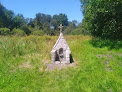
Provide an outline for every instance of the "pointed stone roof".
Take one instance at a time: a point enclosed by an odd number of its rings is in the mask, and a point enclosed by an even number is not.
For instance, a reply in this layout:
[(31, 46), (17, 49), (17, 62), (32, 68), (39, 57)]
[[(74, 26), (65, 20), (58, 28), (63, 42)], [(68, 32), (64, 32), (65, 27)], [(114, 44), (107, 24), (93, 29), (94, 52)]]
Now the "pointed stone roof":
[(59, 37), (52, 50), (60, 50), (58, 49), (63, 48), (65, 50), (70, 50), (70, 49), (66, 41), (63, 36), (63, 33), (61, 32)]

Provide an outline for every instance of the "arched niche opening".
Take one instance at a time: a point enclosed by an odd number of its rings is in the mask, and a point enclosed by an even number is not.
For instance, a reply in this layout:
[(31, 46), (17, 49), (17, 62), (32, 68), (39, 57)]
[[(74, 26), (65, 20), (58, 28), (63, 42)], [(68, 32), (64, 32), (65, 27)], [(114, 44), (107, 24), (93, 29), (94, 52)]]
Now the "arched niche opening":
[(64, 56), (63, 55), (63, 48), (60, 48), (59, 51), (59, 57), (61, 60)]
[(59, 54), (63, 54), (63, 48), (60, 48), (59, 50)]

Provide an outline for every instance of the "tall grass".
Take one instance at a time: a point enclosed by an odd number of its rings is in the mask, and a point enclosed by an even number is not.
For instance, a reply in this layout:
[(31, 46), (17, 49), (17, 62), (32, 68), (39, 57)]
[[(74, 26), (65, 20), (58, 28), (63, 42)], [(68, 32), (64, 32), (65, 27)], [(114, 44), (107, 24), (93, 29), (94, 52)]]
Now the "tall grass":
[(0, 39), (0, 91), (3, 92), (106, 92), (110, 91), (115, 92), (121, 92), (122, 90), (122, 81), (121, 83), (122, 77), (121, 79), (122, 74), (121, 69), (122, 71), (122, 63), (121, 65), (122, 57), (122, 49), (109, 49), (109, 46), (98, 47), (96, 48), (91, 42), (92, 38), (88, 36), (75, 36), (69, 35), (71, 36), (65, 36), (65, 38), (71, 50), (72, 54), (72, 56), (76, 65), (75, 67), (69, 67), (62, 69), (59, 71), (55, 69), (54, 71), (46, 71), (46, 65), (47, 63), (51, 63), (51, 59), (50, 52), (58, 37), (56, 36), (50, 37), (52, 36), (34, 36), (18, 37), (14, 36), (14, 37), (1, 36)]

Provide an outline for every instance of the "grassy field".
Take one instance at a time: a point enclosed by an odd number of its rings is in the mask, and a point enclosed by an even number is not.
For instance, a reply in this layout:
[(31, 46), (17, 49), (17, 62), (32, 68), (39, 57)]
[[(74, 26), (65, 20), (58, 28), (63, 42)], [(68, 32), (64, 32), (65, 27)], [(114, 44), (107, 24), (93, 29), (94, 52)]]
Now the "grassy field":
[(52, 36), (54, 37), (48, 36), (38, 37), (34, 36), (20, 37), (13, 36), (15, 37), (8, 37), (0, 36), (0, 92), (122, 92), (122, 42), (120, 41), (115, 41), (92, 39), (91, 37), (87, 36), (65, 36), (65, 38), (71, 50), (74, 61), (75, 67), (74, 66), (66, 67), (60, 70), (56, 69), (52, 71), (48, 71), (46, 68), (46, 64), (51, 62), (51, 57), (50, 52), (53, 46), (58, 38), (58, 36)]

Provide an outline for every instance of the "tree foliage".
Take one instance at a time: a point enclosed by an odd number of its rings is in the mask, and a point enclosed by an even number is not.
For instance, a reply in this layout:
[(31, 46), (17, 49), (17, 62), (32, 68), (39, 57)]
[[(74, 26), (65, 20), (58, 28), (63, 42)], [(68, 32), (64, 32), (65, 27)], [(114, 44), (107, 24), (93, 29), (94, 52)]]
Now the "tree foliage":
[(6, 28), (0, 28), (0, 34), (3, 35), (9, 35), (10, 33), (10, 29)]
[[(0, 28), (5, 28), (6, 30), (6, 28), (10, 29), (10, 33), (12, 33), (14, 35), (18, 35), (22, 36), (26, 34), (27, 35), (33, 34), (34, 35), (40, 35), (44, 34), (49, 35), (59, 35), (59, 26), (61, 23), (64, 27), (63, 28), (64, 33), (67, 34), (73, 34), (71, 33), (76, 34), (74, 33), (78, 31), (74, 31), (74, 29), (76, 29), (78, 25), (78, 22), (75, 20), (71, 21), (73, 22), (68, 21), (68, 18), (66, 14), (61, 14), (63, 13), (57, 14), (56, 14), (52, 16), (48, 14), (41, 13), (37, 13), (35, 18), (31, 19), (33, 18), (26, 18), (21, 14), (19, 14), (15, 15), (13, 11), (6, 9), (0, 2)], [(73, 30), (74, 32), (72, 32)], [(40, 31), (41, 30), (43, 31)], [(41, 33), (42, 32), (44, 33)]]
[(12, 23), (12, 19), (14, 15), (13, 11), (9, 10), (7, 10), (0, 2), (0, 28), (6, 27), (9, 28), (12, 26), (10, 24)]
[(117, 38), (117, 39), (122, 37), (122, 31), (121, 33), (122, 28), (121, 25), (122, 27), (122, 22), (121, 18), (122, 14), (122, 1), (120, 0), (81, 0), (82, 5), (81, 8), (82, 6), (82, 11), (84, 15), (85, 28), (86, 28), (90, 31), (92, 35), (96, 37), (107, 38), (114, 39), (112, 38)]
[(25, 36), (26, 34), (23, 30), (16, 28), (14, 28), (11, 33), (14, 35), (19, 36)]
[(69, 25), (68, 24), (68, 20), (67, 15), (60, 13), (59, 15), (55, 15), (53, 16), (53, 20), (54, 20), (59, 24), (57, 25), (62, 24), (65, 26)]
[(70, 22), (68, 26), (68, 28), (67, 26), (64, 32), (64, 34), (71, 34), (72, 32), (76, 27), (76, 25), (72, 22)]

